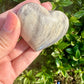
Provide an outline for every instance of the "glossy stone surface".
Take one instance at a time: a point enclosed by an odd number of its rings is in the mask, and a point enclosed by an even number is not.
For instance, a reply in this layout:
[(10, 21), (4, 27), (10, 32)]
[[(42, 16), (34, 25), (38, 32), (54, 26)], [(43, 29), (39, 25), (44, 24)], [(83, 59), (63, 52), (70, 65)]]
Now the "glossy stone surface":
[(53, 44), (59, 40), (65, 35), (67, 31), (69, 26), (69, 22), (67, 16), (63, 13), (60, 11), (49, 11), (40, 5), (35, 3), (30, 3), (26, 4), (23, 6), (21, 8), (18, 12), (17, 14), (21, 22), (22, 29), (21, 30), (21, 35), (26, 42), (27, 42), (30, 47), (36, 51), (38, 51), (52, 45)]

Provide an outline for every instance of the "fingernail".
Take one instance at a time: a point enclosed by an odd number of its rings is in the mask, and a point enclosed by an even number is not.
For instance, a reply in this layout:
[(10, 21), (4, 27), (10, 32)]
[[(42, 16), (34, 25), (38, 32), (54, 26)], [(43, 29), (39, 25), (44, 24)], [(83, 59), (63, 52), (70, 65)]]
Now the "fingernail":
[(4, 25), (2, 29), (3, 30), (7, 32), (13, 32), (13, 31), (15, 28), (17, 23), (15, 14), (13, 12), (9, 12), (5, 21)]

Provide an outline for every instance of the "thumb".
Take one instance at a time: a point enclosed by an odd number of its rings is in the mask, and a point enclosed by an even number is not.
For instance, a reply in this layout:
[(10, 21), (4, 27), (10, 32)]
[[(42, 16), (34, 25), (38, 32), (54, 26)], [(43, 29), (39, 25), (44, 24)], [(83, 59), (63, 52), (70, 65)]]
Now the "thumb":
[(10, 11), (10, 13), (9, 11), (6, 19), (4, 23), (2, 24), (4, 24), (3, 27), (0, 28), (0, 58), (2, 58), (4, 56), (8, 55), (10, 51), (11, 53), (12, 50), (15, 46), (19, 37), (20, 33), (20, 22), (16, 14)]

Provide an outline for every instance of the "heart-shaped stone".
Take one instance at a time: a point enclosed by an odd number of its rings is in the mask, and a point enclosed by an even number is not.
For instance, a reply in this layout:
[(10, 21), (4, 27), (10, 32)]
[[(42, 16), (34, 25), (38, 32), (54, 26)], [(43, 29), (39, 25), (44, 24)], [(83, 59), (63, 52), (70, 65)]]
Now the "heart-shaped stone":
[(35, 3), (30, 3), (26, 4), (23, 6), (21, 8), (18, 12), (17, 14), (21, 22), (22, 29), (21, 31), (21, 35), (26, 42), (27, 42), (30, 47), (36, 51), (38, 51), (52, 45), (53, 44), (59, 40), (65, 35), (67, 31), (69, 26), (69, 22), (67, 16), (63, 13), (60, 11), (49, 11), (40, 5)]

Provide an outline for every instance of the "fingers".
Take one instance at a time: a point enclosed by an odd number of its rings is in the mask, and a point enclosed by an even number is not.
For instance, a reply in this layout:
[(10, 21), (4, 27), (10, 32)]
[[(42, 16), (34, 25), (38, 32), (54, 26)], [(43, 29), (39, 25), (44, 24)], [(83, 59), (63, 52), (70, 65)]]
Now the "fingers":
[(28, 44), (22, 39), (16, 44), (16, 46), (13, 50), (8, 56), (9, 56), (10, 60), (11, 61), (19, 56), (29, 48)]
[[(9, 55), (10, 59), (13, 60), (14, 59), (23, 53), (24, 53), (25, 50), (29, 48), (28, 44), (23, 40), (22, 40), (18, 43), (17, 44), (15, 48)], [(50, 3), (48, 2), (46, 2), (41, 5), (45, 7), (46, 7), (49, 11), (52, 7)], [(50, 6), (49, 7), (49, 5), (50, 5)]]
[(49, 2), (43, 2), (45, 3), (40, 4), (48, 10), (51, 10), (52, 8), (52, 4)]
[(50, 10), (52, 9), (52, 6), (50, 2), (45, 2), (41, 4), (39, 0), (27, 0), (23, 2), (18, 5), (14, 8), (11, 10), (14, 11), (16, 14), (17, 12), (21, 7), (22, 6), (27, 3), (31, 2), (35, 3), (40, 4), (47, 9)]
[(33, 51), (30, 47), (26, 52), (12, 61), (12, 65), (14, 69), (17, 76), (21, 73), (23, 72), (23, 70), (27, 68), (32, 62), (33, 60), (34, 62), (34, 59), (38, 56), (41, 51), (37, 52)]
[(9, 12), (6, 19), (4, 25), (3, 23), (3, 27), (1, 27), (0, 32), (0, 54), (1, 54), (0, 58), (1, 58), (9, 53), (14, 47), (15, 46), (20, 34), (20, 23), (18, 18), (13, 12)]

